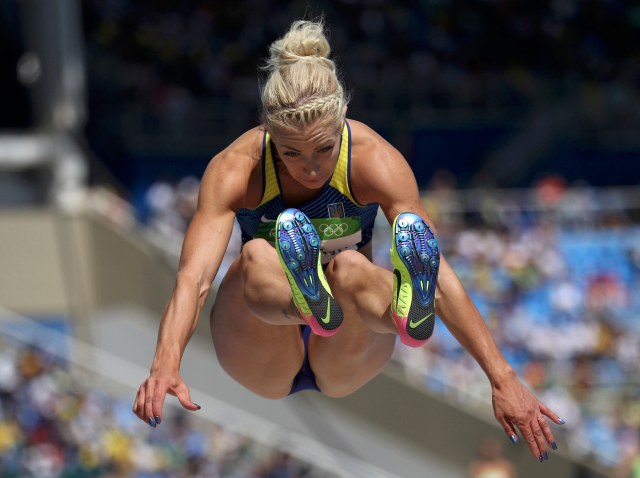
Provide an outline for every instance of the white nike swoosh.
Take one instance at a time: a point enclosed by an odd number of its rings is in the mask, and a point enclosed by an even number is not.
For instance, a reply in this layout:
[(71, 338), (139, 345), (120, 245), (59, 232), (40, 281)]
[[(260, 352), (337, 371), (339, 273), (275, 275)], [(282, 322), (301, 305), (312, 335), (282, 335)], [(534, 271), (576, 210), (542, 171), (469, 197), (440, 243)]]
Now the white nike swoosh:
[(267, 223), (276, 222), (276, 220), (271, 220), (266, 218), (266, 215), (263, 215), (260, 219), (261, 222), (263, 223)]

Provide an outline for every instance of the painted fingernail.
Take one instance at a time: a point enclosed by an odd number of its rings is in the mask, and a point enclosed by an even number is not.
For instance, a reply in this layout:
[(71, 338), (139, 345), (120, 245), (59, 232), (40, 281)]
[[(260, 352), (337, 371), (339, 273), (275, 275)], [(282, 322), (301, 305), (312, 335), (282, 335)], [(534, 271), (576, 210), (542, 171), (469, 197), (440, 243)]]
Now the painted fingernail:
[(516, 435), (512, 435), (511, 434), (510, 439), (513, 444), (516, 444), (517, 442), (517, 437)]
[(153, 428), (157, 427), (156, 426), (156, 424), (153, 417), (149, 417), (148, 419), (149, 425)]
[(202, 407), (200, 405), (193, 403), (197, 406), (197, 410), (200, 410)]
[(541, 462), (544, 460), (543, 456), (540, 454), (538, 457), (538, 461)]
[(161, 419), (158, 415), (157, 417), (156, 415), (155, 420), (156, 425), (160, 425), (162, 420)]
[(548, 457), (548, 453), (546, 450), (544, 453), (544, 459), (547, 460), (548, 460), (549, 456)]
[(558, 420), (560, 424), (564, 425), (565, 423), (565, 421), (563, 419), (559, 418)]
[(557, 445), (555, 441), (552, 441), (551, 444), (553, 450), (557, 450)]

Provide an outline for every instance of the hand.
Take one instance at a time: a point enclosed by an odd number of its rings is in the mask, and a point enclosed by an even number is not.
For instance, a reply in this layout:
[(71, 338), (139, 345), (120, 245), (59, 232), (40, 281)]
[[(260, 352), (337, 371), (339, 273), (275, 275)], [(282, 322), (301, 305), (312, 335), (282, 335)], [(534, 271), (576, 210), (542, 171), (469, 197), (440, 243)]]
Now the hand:
[(185, 409), (193, 411), (200, 410), (200, 406), (191, 401), (189, 390), (177, 371), (158, 371), (152, 373), (139, 388), (136, 394), (133, 406), (133, 411), (139, 418), (147, 423), (154, 428), (161, 423), (163, 415), (163, 404), (167, 393), (176, 396)]
[(517, 435), (516, 426), (520, 432), (534, 456), (540, 462), (549, 458), (546, 449), (547, 443), (555, 450), (557, 446), (546, 417), (561, 425), (566, 423), (535, 397), (517, 378), (513, 377), (498, 385), (493, 385), (493, 405), (495, 417), (501, 424), (510, 440), (514, 443), (517, 441)]

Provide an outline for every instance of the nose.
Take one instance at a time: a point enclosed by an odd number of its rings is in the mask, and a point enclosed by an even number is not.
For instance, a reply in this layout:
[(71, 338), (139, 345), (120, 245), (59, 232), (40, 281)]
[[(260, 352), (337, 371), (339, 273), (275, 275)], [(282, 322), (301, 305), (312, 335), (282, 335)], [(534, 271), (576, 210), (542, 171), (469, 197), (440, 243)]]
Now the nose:
[(315, 177), (319, 175), (320, 169), (320, 164), (318, 161), (312, 160), (305, 163), (304, 170), (305, 174), (306, 174), (311, 177)]

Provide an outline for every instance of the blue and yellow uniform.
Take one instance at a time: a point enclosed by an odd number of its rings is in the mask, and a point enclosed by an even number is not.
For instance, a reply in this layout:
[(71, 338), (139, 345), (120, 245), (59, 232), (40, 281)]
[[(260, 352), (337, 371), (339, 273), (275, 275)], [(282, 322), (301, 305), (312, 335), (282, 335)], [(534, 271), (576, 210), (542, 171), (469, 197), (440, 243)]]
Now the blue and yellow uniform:
[[(321, 240), (322, 262), (326, 265), (337, 253), (351, 249), (356, 251), (371, 241), (374, 223), (379, 205), (375, 203), (364, 205), (359, 203), (352, 193), (350, 181), (351, 149), (351, 130), (346, 120), (341, 137), (339, 157), (332, 176), (316, 197), (304, 204), (295, 206), (309, 218), (317, 230)], [(275, 226), (278, 215), (289, 206), (284, 203), (281, 192), (280, 181), (274, 159), (275, 149), (269, 134), (265, 133), (263, 142), (262, 161), (263, 192), (260, 204), (254, 209), (241, 208), (237, 212), (236, 217), (241, 229), (243, 244), (254, 238), (264, 238), (273, 244), (275, 240)]]
[[(297, 209), (303, 212), (312, 223), (319, 235), (322, 263), (326, 264), (338, 253), (347, 250), (357, 250), (369, 243), (372, 238), (374, 224), (379, 205), (378, 203), (362, 204), (357, 201), (352, 192), (350, 181), (351, 151), (351, 130), (346, 120), (342, 133), (338, 160), (332, 176), (327, 182), (317, 196), (303, 205), (294, 205)], [(282, 198), (280, 181), (275, 163), (275, 148), (268, 133), (264, 133), (262, 163), (263, 193), (259, 205), (254, 209), (242, 208), (237, 211), (236, 217), (241, 229), (243, 244), (254, 238), (264, 238), (274, 245), (276, 236), (276, 221), (281, 212), (288, 208)], [(305, 355), (302, 367), (294, 379), (290, 394), (307, 389), (318, 389), (314, 375), (310, 366), (307, 352), (310, 329), (309, 325), (300, 327), (305, 347)]]

